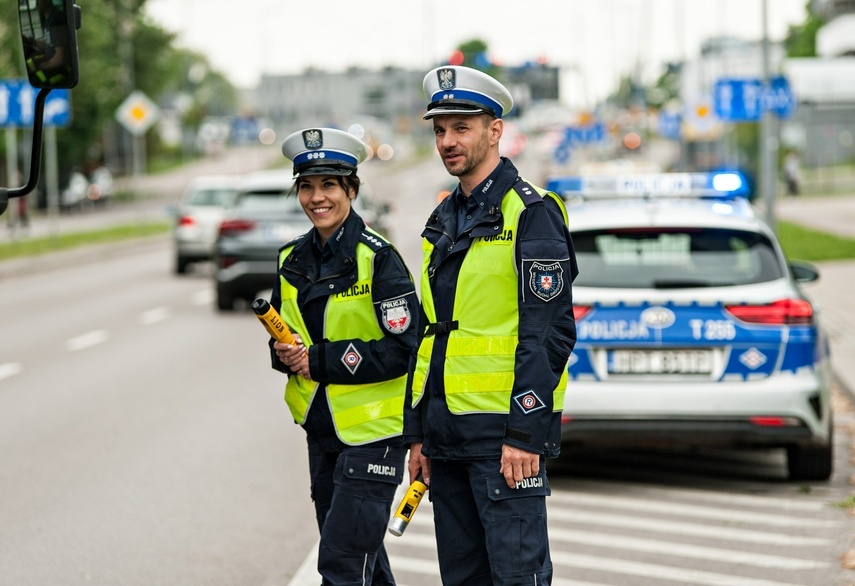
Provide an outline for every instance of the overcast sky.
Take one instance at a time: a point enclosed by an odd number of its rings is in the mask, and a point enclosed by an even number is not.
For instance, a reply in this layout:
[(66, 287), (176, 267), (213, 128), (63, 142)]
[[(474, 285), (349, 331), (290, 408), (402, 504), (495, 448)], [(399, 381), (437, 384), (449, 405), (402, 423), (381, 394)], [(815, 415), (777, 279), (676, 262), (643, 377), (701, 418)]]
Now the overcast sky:
[[(511, 66), (545, 57), (549, 63), (565, 68), (564, 80), (583, 96), (570, 97), (568, 103), (583, 104), (604, 96), (614, 89), (617, 78), (640, 66), (650, 78), (663, 62), (696, 55), (702, 41), (712, 36), (729, 35), (750, 39), (761, 39), (763, 0), (434, 0), (210, 0), (148, 0), (148, 17), (166, 29), (178, 33), (179, 44), (206, 54), (213, 66), (240, 87), (255, 87), (262, 74), (299, 73), (309, 66), (339, 72), (355, 64), (370, 69), (391, 65), (428, 70), (446, 59), (458, 44), (478, 37), (487, 43), (491, 59)], [(782, 40), (789, 26), (804, 22), (807, 0), (765, 0), (768, 7), (768, 29), (771, 40)]]

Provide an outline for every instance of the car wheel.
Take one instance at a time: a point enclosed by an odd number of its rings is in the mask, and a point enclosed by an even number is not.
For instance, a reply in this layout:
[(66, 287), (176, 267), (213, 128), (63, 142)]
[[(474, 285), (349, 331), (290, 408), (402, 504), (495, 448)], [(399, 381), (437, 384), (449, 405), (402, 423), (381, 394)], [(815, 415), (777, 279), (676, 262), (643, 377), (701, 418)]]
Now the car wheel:
[(795, 445), (787, 447), (787, 461), (789, 480), (828, 480), (832, 474), (833, 468), (833, 426), (830, 425), (827, 443), (820, 446), (801, 446)]
[(230, 289), (221, 284), (217, 286), (217, 307), (219, 311), (234, 311), (235, 305), (235, 295)]
[(175, 261), (175, 274), (185, 274), (190, 263), (187, 257), (182, 255), (178, 254)]

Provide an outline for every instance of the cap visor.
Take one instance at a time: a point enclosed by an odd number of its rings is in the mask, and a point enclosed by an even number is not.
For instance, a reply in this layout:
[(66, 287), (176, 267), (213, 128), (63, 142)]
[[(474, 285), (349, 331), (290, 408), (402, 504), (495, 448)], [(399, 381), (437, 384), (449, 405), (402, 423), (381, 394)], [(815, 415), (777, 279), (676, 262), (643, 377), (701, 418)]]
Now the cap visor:
[(440, 107), (438, 108), (434, 108), (428, 111), (422, 118), (426, 120), (439, 115), (475, 115), (487, 113), (491, 115), (493, 114), (483, 109), (479, 109), (459, 107), (446, 107), (444, 108)]
[(297, 177), (315, 175), (325, 175), (348, 176), (353, 174), (354, 170), (342, 167), (318, 166), (303, 169), (294, 175)]

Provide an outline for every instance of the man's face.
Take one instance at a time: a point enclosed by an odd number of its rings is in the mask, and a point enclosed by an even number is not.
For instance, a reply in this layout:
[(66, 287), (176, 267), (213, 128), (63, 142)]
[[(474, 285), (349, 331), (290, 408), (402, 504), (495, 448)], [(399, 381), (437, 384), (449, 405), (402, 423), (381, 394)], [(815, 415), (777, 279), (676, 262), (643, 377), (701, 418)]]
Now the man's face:
[(492, 147), (498, 144), (501, 133), (501, 120), (493, 119), (486, 115), (439, 115), (432, 118), (437, 150), (449, 174), (456, 177), (464, 177), (476, 171), (487, 157)]

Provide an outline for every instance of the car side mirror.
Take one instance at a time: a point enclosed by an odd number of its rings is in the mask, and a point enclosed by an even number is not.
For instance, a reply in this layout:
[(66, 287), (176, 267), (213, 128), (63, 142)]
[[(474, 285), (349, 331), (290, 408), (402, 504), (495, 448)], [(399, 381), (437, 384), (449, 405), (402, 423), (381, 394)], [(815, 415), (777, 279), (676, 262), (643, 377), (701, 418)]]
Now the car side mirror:
[(76, 31), (80, 26), (81, 18), (80, 7), (74, 4), (74, 0), (18, 0), (21, 35), (28, 78), (33, 87), (43, 89), (74, 88), (79, 82), (79, 71)]
[(819, 272), (815, 266), (810, 263), (802, 261), (792, 261), (788, 263), (793, 276), (797, 282), (802, 283), (814, 282), (819, 279)]
[(22, 45), (29, 83), (40, 90), (36, 97), (33, 113), (33, 128), (30, 170), (27, 183), (22, 187), (16, 188), (0, 187), (0, 215), (6, 210), (9, 198), (25, 196), (36, 188), (39, 179), (45, 100), (52, 89), (75, 87), (79, 80), (79, 70), (76, 32), (82, 22), (80, 8), (71, 0), (17, 0)]

